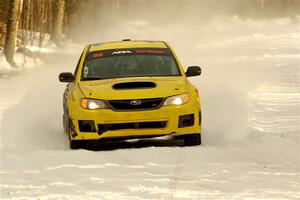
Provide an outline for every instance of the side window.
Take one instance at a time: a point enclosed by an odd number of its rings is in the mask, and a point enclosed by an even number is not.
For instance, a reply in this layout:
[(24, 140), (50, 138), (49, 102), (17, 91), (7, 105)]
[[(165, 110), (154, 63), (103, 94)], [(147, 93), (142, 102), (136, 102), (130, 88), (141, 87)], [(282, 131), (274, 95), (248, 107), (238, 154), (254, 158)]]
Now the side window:
[(74, 73), (74, 77), (78, 76), (77, 75), (78, 70), (79, 68), (80, 62), (82, 58), (83, 54), (84, 51), (83, 51), (80, 57), (76, 66), (75, 72)]

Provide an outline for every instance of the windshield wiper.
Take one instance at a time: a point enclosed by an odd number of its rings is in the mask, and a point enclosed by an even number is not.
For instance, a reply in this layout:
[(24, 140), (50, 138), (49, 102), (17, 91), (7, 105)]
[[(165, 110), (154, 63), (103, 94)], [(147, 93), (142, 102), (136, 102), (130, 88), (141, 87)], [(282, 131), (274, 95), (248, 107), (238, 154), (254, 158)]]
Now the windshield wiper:
[(89, 80), (101, 80), (101, 78), (93, 77), (87, 77), (82, 79), (84, 80), (82, 81)]

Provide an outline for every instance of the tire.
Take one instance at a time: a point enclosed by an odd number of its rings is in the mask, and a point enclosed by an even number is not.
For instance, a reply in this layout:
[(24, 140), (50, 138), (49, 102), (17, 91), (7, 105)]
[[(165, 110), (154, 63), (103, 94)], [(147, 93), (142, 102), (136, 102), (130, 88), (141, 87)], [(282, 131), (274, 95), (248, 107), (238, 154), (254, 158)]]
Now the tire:
[(80, 149), (81, 147), (81, 141), (73, 140), (70, 139), (69, 143), (70, 149)]
[(195, 134), (191, 134), (187, 135), (184, 136), (184, 145), (187, 146), (192, 146), (201, 145), (201, 134), (199, 133)]

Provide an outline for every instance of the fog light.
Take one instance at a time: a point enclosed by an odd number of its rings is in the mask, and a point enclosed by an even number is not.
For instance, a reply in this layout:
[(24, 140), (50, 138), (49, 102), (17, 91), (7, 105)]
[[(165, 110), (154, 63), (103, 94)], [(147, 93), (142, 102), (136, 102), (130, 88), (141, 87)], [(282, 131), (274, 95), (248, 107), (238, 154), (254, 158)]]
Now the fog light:
[(194, 125), (194, 114), (187, 114), (189, 115), (185, 115), (179, 116), (178, 128), (180, 128), (192, 126)]
[(97, 131), (95, 129), (95, 125), (93, 120), (80, 120), (78, 121), (79, 123), (79, 128), (80, 132), (93, 132)]

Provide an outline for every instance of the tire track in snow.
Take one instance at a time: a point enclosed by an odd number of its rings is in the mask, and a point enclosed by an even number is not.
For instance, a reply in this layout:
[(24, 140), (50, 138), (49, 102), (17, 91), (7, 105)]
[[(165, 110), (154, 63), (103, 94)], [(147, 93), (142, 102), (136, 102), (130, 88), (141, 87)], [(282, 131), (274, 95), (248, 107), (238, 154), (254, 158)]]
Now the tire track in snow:
[(291, 72), (288, 73), (287, 70), (283, 70), (282, 74), (282, 79), (285, 79), (285, 82), (279, 84), (269, 83), (264, 83), (259, 86), (255, 91), (248, 93), (249, 101), (249, 112), (248, 119), (250, 128), (255, 132), (262, 132), (266, 133), (271, 134), (278, 137), (283, 137), (287, 136), (292, 138), (290, 139), (299, 139), (300, 133), (300, 85), (297, 81), (293, 81), (293, 79), (298, 80), (300, 79), (300, 68), (296, 68), (294, 76), (290, 76)]

